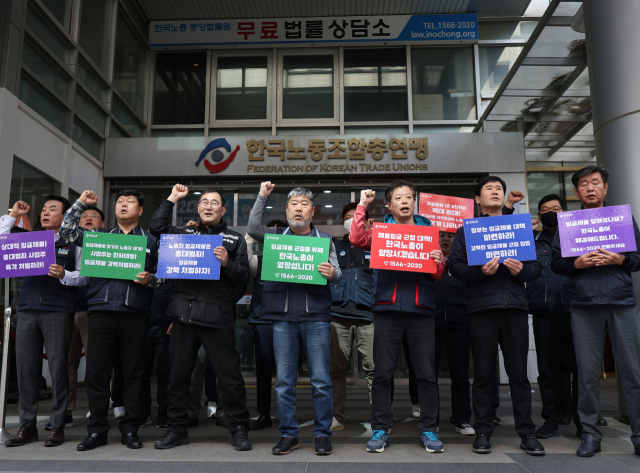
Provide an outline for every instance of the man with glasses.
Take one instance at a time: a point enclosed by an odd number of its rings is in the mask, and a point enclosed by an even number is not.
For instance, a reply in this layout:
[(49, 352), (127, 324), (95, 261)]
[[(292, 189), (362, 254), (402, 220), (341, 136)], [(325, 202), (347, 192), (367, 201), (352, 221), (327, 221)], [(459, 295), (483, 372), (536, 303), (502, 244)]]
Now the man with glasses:
[(249, 423), (249, 413), (246, 406), (246, 392), (241, 370), (240, 358), (235, 345), (235, 304), (245, 291), (249, 277), (249, 266), (246, 243), (242, 235), (229, 229), (223, 219), (226, 209), (224, 196), (219, 191), (206, 191), (201, 194), (198, 209), (201, 223), (196, 227), (175, 227), (170, 224), (175, 204), (190, 193), (186, 185), (176, 184), (167, 200), (155, 211), (150, 223), (150, 231), (158, 237), (163, 234), (222, 235), (222, 244), (213, 250), (221, 265), (219, 280), (195, 280), (177, 279), (166, 314), (174, 319), (170, 339), (171, 365), (168, 390), (169, 406), (167, 413), (169, 426), (164, 436), (153, 444), (156, 449), (167, 449), (190, 443), (188, 429), (189, 421), (188, 408), (191, 379), (200, 347), (204, 346), (210, 364), (220, 382), (225, 404), (225, 415), (229, 422), (228, 428), (233, 438), (232, 443), (238, 451), (251, 450), (252, 446), (248, 437)]

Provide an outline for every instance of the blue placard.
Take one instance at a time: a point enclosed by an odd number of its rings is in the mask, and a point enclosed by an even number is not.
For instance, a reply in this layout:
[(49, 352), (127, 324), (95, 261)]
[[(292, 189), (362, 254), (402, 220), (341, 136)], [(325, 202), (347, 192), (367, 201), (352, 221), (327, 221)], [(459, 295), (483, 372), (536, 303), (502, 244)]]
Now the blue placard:
[(217, 235), (162, 234), (158, 259), (157, 277), (169, 279), (197, 279), (216, 280), (220, 279), (220, 262), (212, 251), (218, 246), (222, 246), (222, 235)]
[(500, 257), (500, 264), (506, 259), (522, 261), (537, 260), (531, 222), (531, 215), (528, 213), (468, 219), (463, 220), (466, 244), (468, 264), (472, 266), (477, 265), (484, 265), (496, 256)]

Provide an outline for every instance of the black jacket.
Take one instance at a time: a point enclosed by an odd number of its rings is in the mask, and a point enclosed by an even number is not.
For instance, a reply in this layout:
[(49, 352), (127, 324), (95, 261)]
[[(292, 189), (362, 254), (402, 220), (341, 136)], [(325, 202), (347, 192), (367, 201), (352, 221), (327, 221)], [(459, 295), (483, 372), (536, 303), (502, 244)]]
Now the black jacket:
[(167, 315), (177, 318), (182, 322), (220, 328), (227, 328), (235, 326), (235, 305), (245, 292), (249, 276), (249, 267), (246, 244), (243, 236), (236, 232), (228, 229), (224, 222), (206, 227), (202, 224), (195, 228), (188, 227), (180, 228), (170, 225), (174, 204), (167, 200), (160, 205), (151, 218), (150, 227), (151, 233), (159, 238), (162, 234), (223, 235), (222, 244), (229, 254), (227, 266), (221, 268), (219, 280), (195, 280), (179, 279), (175, 280), (172, 298), (167, 309)]
[(170, 326), (172, 322), (172, 318), (166, 315), (167, 308), (170, 302), (175, 280), (165, 280), (163, 284), (159, 287), (155, 288), (151, 305), (151, 309), (150, 326), (159, 326), (166, 327)]
[(517, 276), (512, 276), (508, 268), (501, 264), (495, 274), (487, 277), (482, 271), (482, 266), (468, 266), (466, 242), (463, 226), (457, 230), (452, 246), (452, 251), (446, 263), (451, 276), (466, 282), (467, 302), (467, 313), (471, 314), (477, 312), (494, 309), (509, 309), (528, 310), (528, 307), (524, 283), (532, 281), (539, 277), (541, 272), (541, 265), (537, 260), (523, 262), (523, 268)]
[[(636, 302), (631, 273), (640, 270), (640, 255), (638, 251), (634, 252), (622, 253), (629, 256), (627, 261), (621, 265), (615, 265), (577, 269), (574, 264), (576, 257), (562, 258), (560, 240), (557, 232), (553, 242), (553, 253), (551, 267), (555, 273), (571, 277), (571, 306), (605, 305), (603, 304), (635, 306)], [(636, 247), (640, 249), (640, 233), (635, 218), (633, 218), (634, 231), (636, 243)]]
[(436, 325), (441, 326), (461, 328), (468, 328), (466, 285), (464, 281), (457, 279), (450, 275), (449, 271), (445, 270), (441, 280), (436, 282), (436, 316), (435, 321)]

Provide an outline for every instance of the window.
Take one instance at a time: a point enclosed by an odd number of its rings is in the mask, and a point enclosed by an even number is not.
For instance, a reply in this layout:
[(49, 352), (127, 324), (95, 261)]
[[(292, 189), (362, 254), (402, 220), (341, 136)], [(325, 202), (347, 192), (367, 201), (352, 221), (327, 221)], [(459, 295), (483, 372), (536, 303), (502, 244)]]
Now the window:
[(25, 39), (23, 46), (23, 63), (31, 69), (46, 86), (57, 93), (64, 99), (68, 99), (68, 80), (58, 68), (35, 46), (29, 41)]
[(109, 10), (111, 2), (103, 0), (82, 0), (81, 16), (80, 21), (78, 41), (84, 50), (98, 67), (104, 72), (106, 68), (108, 38), (108, 26)]
[(124, 103), (114, 95), (112, 106), (112, 112), (115, 117), (126, 129), (134, 137), (142, 137), (143, 131), (143, 127), (132, 112), (128, 109)]
[(70, 20), (71, 10), (71, 0), (41, 0), (43, 5), (47, 8), (52, 15), (63, 25), (68, 33)]
[(77, 65), (77, 80), (82, 83), (102, 104), (106, 104), (106, 91), (101, 80), (98, 77), (91, 67), (84, 60), (80, 59)]
[(127, 23), (122, 13), (119, 13), (117, 23), (115, 57), (114, 68), (113, 86), (137, 113), (141, 117), (144, 112), (146, 49), (138, 40)]
[(334, 60), (334, 55), (308, 55), (304, 56), (291, 55), (283, 56), (282, 99), (282, 119), (311, 119), (334, 118)]
[(400, 121), (408, 119), (407, 102), (406, 56), (405, 49), (346, 49), (344, 53), (344, 95), (345, 121)]
[(101, 160), (101, 147), (102, 141), (89, 130), (79, 119), (74, 120), (73, 133), (73, 140), (96, 159)]
[(538, 212), (537, 206), (542, 197), (551, 194), (556, 194), (565, 199), (568, 210), (580, 210), (581, 204), (574, 194), (574, 187), (571, 178), (575, 171), (569, 171), (565, 172), (531, 172), (527, 173), (527, 183), (529, 198), (529, 212), (534, 218)]
[(102, 133), (104, 133), (105, 129), (106, 113), (99, 107), (86, 95), (78, 88), (76, 91), (75, 107), (78, 114), (89, 123)]
[(31, 207), (27, 216), (32, 227), (36, 224), (36, 218), (39, 214), (40, 207), (44, 204), (44, 195), (52, 194), (57, 195), (61, 189), (58, 183), (36, 169), (18, 159), (14, 158), (13, 161), (9, 201), (11, 205), (19, 200), (25, 201)]
[(22, 73), (19, 94), (19, 98), (41, 116), (64, 134), (65, 130), (65, 124), (66, 114), (65, 110), (46, 94), (31, 80)]
[(263, 120), (267, 119), (267, 72), (268, 56), (259, 56), (257, 57), (219, 57), (217, 64), (216, 99), (216, 120), (237, 120), (242, 119)]
[(206, 53), (157, 53), (156, 58), (156, 69), (154, 95), (154, 102), (153, 123), (160, 125), (189, 124), (205, 124)]
[(25, 23), (38, 38), (45, 43), (50, 50), (65, 64), (69, 64), (69, 49), (65, 42), (61, 38), (52, 25), (51, 25), (42, 18), (31, 5), (28, 5)]
[(504, 80), (507, 74), (522, 50), (520, 46), (508, 47), (480, 47), (479, 52), (480, 82), (482, 94), (491, 94), (496, 92)]
[(411, 52), (412, 62), (412, 93), (413, 115), (414, 120), (475, 120), (476, 116), (474, 76), (472, 50), (468, 48), (441, 48), (419, 49), (413, 48)]
[(111, 122), (110, 129), (109, 137), (112, 138), (130, 138), (130, 136), (123, 130), (112, 120)]

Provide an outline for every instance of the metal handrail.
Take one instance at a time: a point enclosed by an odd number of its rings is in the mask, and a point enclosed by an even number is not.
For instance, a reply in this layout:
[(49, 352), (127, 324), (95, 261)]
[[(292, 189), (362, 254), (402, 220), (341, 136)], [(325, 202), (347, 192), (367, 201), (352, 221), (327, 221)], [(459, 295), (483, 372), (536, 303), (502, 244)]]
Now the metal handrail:
[(14, 436), (5, 429), (6, 418), (6, 405), (7, 401), (6, 397), (7, 389), (8, 367), (9, 361), (9, 350), (11, 326), (11, 320), (12, 308), (6, 308), (4, 312), (4, 332), (2, 356), (2, 365), (0, 375), (0, 444), (4, 444), (9, 439)]

